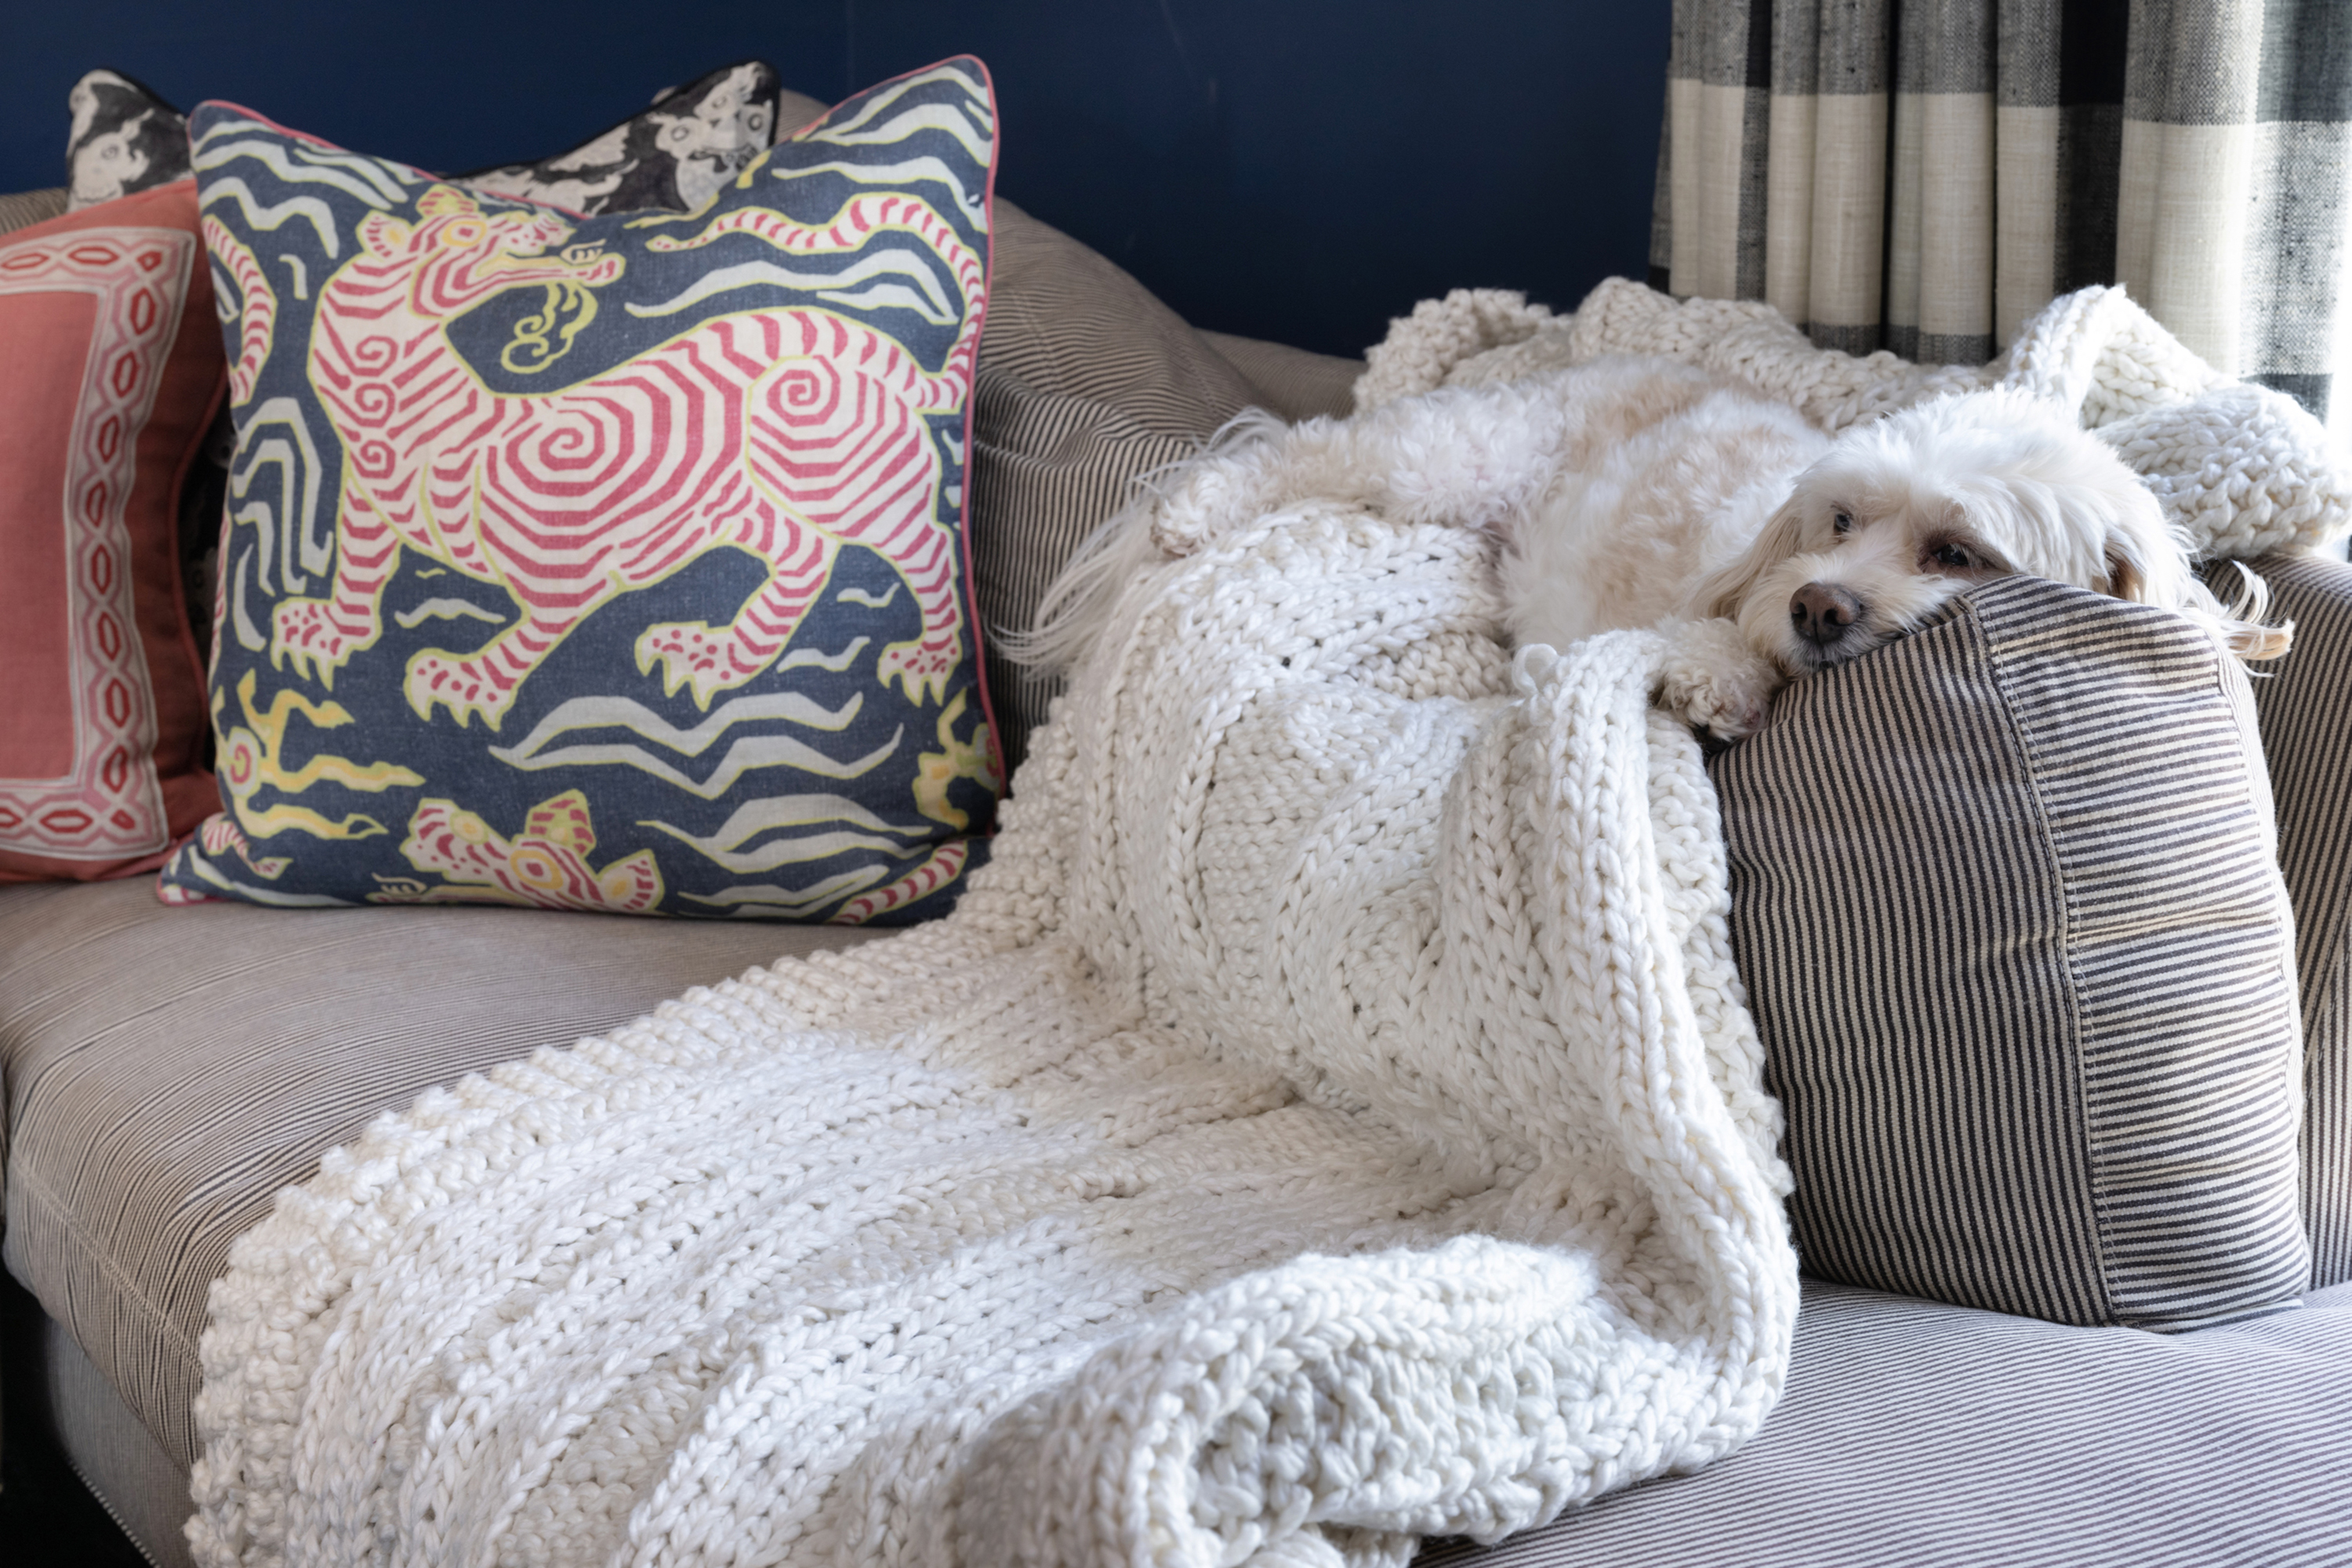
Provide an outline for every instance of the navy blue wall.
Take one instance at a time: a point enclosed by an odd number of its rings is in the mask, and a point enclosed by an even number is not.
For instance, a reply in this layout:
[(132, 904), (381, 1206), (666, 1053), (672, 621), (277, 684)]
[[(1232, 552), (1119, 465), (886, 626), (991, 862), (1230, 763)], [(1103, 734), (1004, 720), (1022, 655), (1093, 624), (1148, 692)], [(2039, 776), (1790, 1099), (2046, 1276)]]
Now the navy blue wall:
[(329, 4), (322, 0), (234, 0), (205, 5), (128, 0), (12, 3), (0, 57), (0, 190), (61, 184), (68, 88), (85, 68), (104, 64), (136, 77), (185, 109), (205, 97), (226, 97), (339, 143), (433, 168), (464, 168), (556, 152), (643, 105), (657, 89), (740, 57), (770, 58), (791, 87), (826, 100), (955, 51), (978, 53), (994, 72), (1003, 122), (1001, 191), (1120, 261), (1197, 325), (1356, 353), (1418, 298), (1464, 285), (1513, 287), (1566, 307), (1606, 275), (1643, 275), (1664, 83), (1669, 0), (771, 0)]

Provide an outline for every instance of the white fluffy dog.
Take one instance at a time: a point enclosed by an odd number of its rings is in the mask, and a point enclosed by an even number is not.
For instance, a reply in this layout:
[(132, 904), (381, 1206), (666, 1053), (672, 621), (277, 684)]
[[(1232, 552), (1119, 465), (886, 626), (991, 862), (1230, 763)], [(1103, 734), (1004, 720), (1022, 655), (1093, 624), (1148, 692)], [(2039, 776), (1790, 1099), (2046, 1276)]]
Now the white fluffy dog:
[(1615, 356), (1516, 383), (1446, 390), (1388, 404), (1352, 419), (1250, 425), (1175, 473), (1122, 527), (1115, 524), (1054, 587), (1016, 657), (1055, 665), (1081, 652), (1116, 587), (1154, 553), (1309, 499), (1360, 504), (1397, 521), (1483, 527), (1497, 536), (1508, 627), (1516, 642), (1562, 645), (1604, 630), (1660, 626), (1673, 637), (1657, 701), (1727, 740), (1754, 731), (1781, 682), (1854, 658), (1904, 634), (1967, 586), (2001, 574), (2026, 573), (2189, 615), (2244, 659), (2284, 654), (2292, 629), (2257, 625), (2267, 594), (2249, 573), (2242, 603), (2225, 609), (2192, 574), (2186, 545), (2137, 476), (2061, 409), (2021, 392), (1993, 391), (1941, 398), (1851, 429), (1832, 442), (1791, 410), (1736, 383), (1670, 360)]

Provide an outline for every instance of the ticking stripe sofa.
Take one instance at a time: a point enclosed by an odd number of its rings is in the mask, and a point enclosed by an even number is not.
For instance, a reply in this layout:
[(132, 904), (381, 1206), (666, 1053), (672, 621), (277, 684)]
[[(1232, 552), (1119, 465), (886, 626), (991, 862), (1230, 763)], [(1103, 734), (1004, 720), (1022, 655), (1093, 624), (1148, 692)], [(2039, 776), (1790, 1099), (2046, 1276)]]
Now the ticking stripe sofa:
[[(472, 908), (291, 911), (226, 903), (169, 909), (146, 880), (0, 887), (0, 1069), (5, 1069), (5, 1267), (38, 1308), (11, 1315), (11, 1365), (38, 1369), (5, 1388), (5, 1419), (62, 1453), (154, 1563), (181, 1564), (205, 1298), (234, 1238), (372, 1118), (461, 1074), (616, 1026), (694, 984), (868, 937), (850, 929), (646, 921)], [(2319, 1277), (2299, 1309), (2174, 1335), (2053, 1324), (1828, 1283), (1807, 1285), (1786, 1398), (1754, 1442), (1699, 1474), (1653, 1480), (1494, 1548), (1438, 1542), (1422, 1561), (1442, 1564), (2352, 1563), (2352, 1235), (2314, 1236)], [(974, 548), (981, 611), (993, 625), (1020, 624), (1047, 577), (1136, 474), (1182, 454), (1247, 404), (1295, 416), (1345, 410), (1356, 363), (1192, 331), (1104, 258), (1007, 207), (977, 399)], [(2305, 642), (2257, 693), (2297, 918), (2313, 1106), (2305, 1180), (2352, 1185), (2352, 809), (2343, 784), (2352, 660), (2352, 566), (2305, 558), (2264, 565)], [(1028, 673), (1003, 662), (991, 668), (1013, 763), (1048, 692)], [(2352, 1214), (2352, 1193), (2336, 1192), (2328, 1214)]]

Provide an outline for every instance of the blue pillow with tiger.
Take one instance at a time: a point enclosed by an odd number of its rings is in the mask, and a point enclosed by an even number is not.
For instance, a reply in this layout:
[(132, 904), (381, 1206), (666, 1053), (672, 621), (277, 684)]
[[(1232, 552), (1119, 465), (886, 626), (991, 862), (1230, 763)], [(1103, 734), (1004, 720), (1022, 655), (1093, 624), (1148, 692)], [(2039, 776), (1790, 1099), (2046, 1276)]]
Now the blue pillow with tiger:
[(206, 247), (221, 300), (237, 441), (223, 526), (211, 689), (223, 807), (163, 869), (163, 896), (297, 905), (470, 901), (614, 911), (896, 922), (942, 913), (983, 854), (1000, 777), (970, 595), (965, 500), (972, 379), (985, 303), (996, 119), (986, 70), (968, 57), (909, 74), (851, 99), (747, 165), (696, 210), (582, 216), (340, 150), (226, 103), (203, 104), (189, 122)]

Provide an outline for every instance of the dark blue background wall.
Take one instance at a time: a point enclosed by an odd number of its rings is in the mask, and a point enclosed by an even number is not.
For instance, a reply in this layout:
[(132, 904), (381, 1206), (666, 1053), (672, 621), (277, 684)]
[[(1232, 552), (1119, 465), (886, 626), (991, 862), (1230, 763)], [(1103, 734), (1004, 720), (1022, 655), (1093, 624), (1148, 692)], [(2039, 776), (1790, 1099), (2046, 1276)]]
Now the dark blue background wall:
[(1352, 354), (1417, 299), (1463, 285), (1514, 287), (1564, 307), (1609, 274), (1643, 275), (1664, 83), (1670, 0), (767, 0), (336, 4), (324, 0), (232, 0), (208, 5), (100, 0), (9, 0), (0, 32), (0, 190), (61, 184), (69, 84), (93, 65), (122, 69), (186, 109), (204, 97), (226, 97), (343, 145), (433, 168), (467, 168), (557, 152), (646, 103), (656, 90), (740, 57), (769, 58), (789, 86), (825, 100), (954, 52), (978, 53), (995, 75), (1003, 116), (1002, 192), (1118, 260), (1196, 324)]

